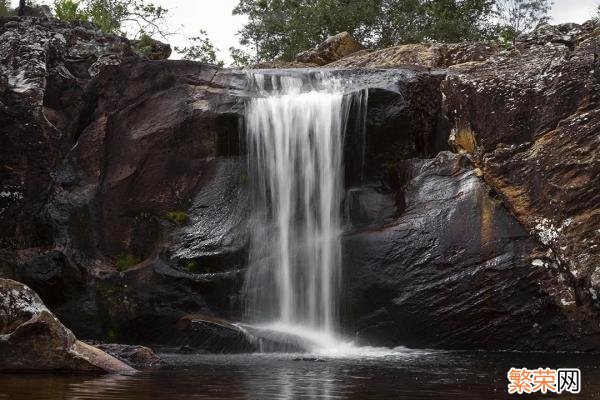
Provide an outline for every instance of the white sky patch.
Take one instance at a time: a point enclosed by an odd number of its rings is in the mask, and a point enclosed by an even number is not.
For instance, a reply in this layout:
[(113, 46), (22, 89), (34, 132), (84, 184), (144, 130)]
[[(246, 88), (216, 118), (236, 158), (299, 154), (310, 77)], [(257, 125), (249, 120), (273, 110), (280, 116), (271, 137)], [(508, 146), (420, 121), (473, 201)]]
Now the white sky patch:
[[(202, 29), (206, 31), (209, 37), (219, 50), (218, 57), (228, 65), (231, 61), (229, 54), (229, 46), (239, 47), (239, 38), (236, 34), (248, 19), (244, 16), (233, 16), (232, 11), (239, 0), (148, 0), (155, 4), (160, 5), (170, 10), (170, 15), (167, 22), (171, 30), (179, 33), (168, 38), (171, 45), (181, 47), (185, 46), (187, 37), (197, 36), (198, 31)], [(550, 14), (552, 23), (561, 23), (572, 22), (581, 23), (594, 17), (600, 0), (554, 0), (554, 4)], [(51, 5), (54, 0), (41, 0), (38, 2)], [(181, 58), (175, 52), (170, 58)], [(13, 5), (17, 6), (18, 0), (12, 0)]]

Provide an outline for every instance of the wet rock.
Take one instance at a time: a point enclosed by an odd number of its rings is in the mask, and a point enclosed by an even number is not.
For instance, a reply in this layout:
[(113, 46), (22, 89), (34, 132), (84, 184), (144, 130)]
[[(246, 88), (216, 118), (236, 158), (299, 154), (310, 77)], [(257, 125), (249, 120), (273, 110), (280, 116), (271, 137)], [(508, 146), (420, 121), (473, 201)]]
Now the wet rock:
[(329, 37), (322, 43), (318, 45), (315, 49), (305, 51), (297, 55), (296, 61), (309, 64), (324, 65), (339, 60), (356, 52), (364, 49), (364, 47), (358, 42), (347, 32), (342, 32)]
[(86, 83), (91, 79), (87, 69), (100, 57), (107, 54), (123, 59), (133, 55), (126, 40), (115, 36), (106, 35), (90, 24), (65, 24), (53, 19), (11, 17), (8, 23), (0, 24), (0, 125), (2, 132), (0, 143), (0, 152), (4, 165), (0, 172), (0, 229), (3, 233), (0, 239), (0, 245), (4, 248), (23, 248), (52, 245), (52, 228), (44, 211), (52, 184), (51, 172), (73, 144), (72, 130), (76, 127), (83, 102), (82, 96)]
[(404, 211), (392, 221), (382, 224), (376, 220), (369, 225), (348, 233), (343, 238), (343, 272), (345, 293), (342, 302), (347, 333), (363, 343), (393, 346), (456, 348), (461, 349), (530, 349), (548, 350), (593, 348), (594, 340), (581, 335), (580, 324), (563, 304), (575, 304), (575, 293), (564, 274), (546, 255), (545, 248), (530, 237), (477, 176), (465, 157), (443, 151), (433, 160), (410, 160), (399, 164), (397, 172), (405, 201)]
[(304, 352), (307, 348), (307, 343), (302, 339), (293, 335), (240, 324), (235, 324), (219, 318), (196, 314), (183, 317), (177, 324), (179, 331), (176, 338), (183, 343), (183, 348), (206, 353), (237, 353), (266, 352)]
[[(567, 307), (575, 309), (583, 320), (596, 321), (600, 304), (596, 295), (600, 289), (600, 249), (599, 214), (600, 192), (599, 125), (600, 62), (597, 53), (600, 42), (600, 27), (596, 21), (583, 24), (544, 25), (527, 35), (519, 37), (515, 49), (500, 54), (481, 64), (454, 68), (442, 86), (446, 98), (444, 107), (452, 120), (454, 148), (469, 155), (481, 171), (486, 182), (494, 188), (527, 231), (550, 250), (553, 259), (561, 268), (576, 291), (576, 305), (566, 301)], [(597, 331), (596, 323), (591, 321), (589, 329)]]
[[(89, 113), (81, 120), (78, 143), (57, 175), (59, 187), (52, 212), (57, 218), (56, 224), (69, 227), (65, 234), (74, 237), (73, 245), (88, 256), (106, 255), (114, 260), (123, 259), (128, 268), (158, 254), (158, 244), (164, 232), (185, 222), (191, 195), (214, 174), (214, 159), (217, 154), (218, 107), (226, 101), (226, 92), (218, 81), (217, 67), (186, 61), (137, 62), (108, 66), (91, 83), (86, 94)], [(186, 217), (179, 221), (170, 215)]]
[(95, 344), (95, 347), (115, 357), (129, 365), (138, 369), (156, 367), (160, 366), (161, 360), (150, 348), (138, 345), (109, 344), (103, 343)]
[(366, 53), (360, 52), (337, 61), (327, 64), (327, 68), (396, 68), (408, 65), (415, 65), (432, 68), (443, 68), (462, 63), (483, 61), (500, 51), (496, 45), (486, 43), (425, 44), (411, 44), (401, 45)]
[(15, 281), (0, 278), (0, 357), (3, 361), (0, 365), (0, 370), (7, 371), (47, 371), (54, 370), (77, 371), (95, 373), (131, 373), (135, 370), (113, 357), (98, 349), (77, 340), (71, 331), (64, 327), (45, 306), (39, 297), (28, 287)]

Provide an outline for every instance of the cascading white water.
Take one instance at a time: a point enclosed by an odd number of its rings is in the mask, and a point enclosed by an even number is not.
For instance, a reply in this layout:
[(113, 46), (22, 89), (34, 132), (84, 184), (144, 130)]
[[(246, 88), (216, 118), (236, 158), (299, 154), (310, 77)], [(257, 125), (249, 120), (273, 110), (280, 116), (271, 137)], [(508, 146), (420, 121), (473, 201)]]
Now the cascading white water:
[(246, 278), (245, 288), (247, 317), (253, 321), (277, 323), (281, 330), (309, 329), (332, 337), (335, 332), (341, 255), (340, 236), (341, 225), (340, 210), (343, 185), (342, 155), (343, 139), (349, 108), (348, 97), (343, 94), (341, 82), (325, 73), (285, 76), (270, 74), (253, 73), (248, 75), (256, 96), (248, 100), (246, 107), (246, 126), (248, 153), (248, 175), (252, 198), (252, 232), (249, 271)]

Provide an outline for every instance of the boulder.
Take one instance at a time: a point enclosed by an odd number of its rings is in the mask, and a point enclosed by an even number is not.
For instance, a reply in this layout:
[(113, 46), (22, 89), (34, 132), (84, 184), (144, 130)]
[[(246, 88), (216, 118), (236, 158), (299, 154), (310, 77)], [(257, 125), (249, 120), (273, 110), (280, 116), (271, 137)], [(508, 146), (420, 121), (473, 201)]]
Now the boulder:
[(136, 345), (110, 344), (104, 343), (99, 343), (93, 346), (113, 356), (129, 365), (140, 369), (157, 367), (161, 365), (161, 359), (149, 348), (144, 346)]
[(54, 371), (58, 370), (97, 373), (131, 373), (136, 372), (133, 368), (100, 350), (77, 340), (71, 331), (64, 327), (46, 307), (38, 296), (28, 287), (15, 281), (0, 278), (0, 360), (0, 371)]
[(444, 68), (461, 63), (484, 61), (499, 51), (498, 46), (488, 43), (457, 43), (451, 44), (421, 43), (419, 44), (405, 44), (366, 53), (357, 53), (337, 61), (327, 64), (327, 68), (396, 68), (408, 65), (416, 65), (431, 68)]
[(131, 44), (138, 54), (151, 60), (165, 60), (169, 58), (172, 52), (170, 44), (159, 41), (148, 36), (143, 36), (142, 39), (136, 40), (132, 40)]
[(314, 49), (305, 51), (296, 56), (296, 61), (303, 63), (321, 65), (328, 64), (348, 56), (356, 52), (364, 49), (364, 47), (358, 42), (347, 32), (341, 32), (328, 38)]
[(177, 327), (179, 331), (176, 335), (182, 346), (187, 351), (214, 353), (221, 354), (262, 352), (292, 352), (297, 353), (306, 351), (314, 344), (296, 335), (271, 329), (242, 324), (235, 324), (229, 321), (205, 315), (194, 314), (185, 316), (178, 322)]

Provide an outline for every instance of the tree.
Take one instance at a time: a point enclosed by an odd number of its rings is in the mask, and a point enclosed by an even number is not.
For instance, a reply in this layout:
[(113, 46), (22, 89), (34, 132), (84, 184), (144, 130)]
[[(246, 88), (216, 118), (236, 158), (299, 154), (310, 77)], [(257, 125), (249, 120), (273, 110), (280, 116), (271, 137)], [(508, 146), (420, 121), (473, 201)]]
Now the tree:
[(240, 43), (255, 52), (257, 61), (280, 59), (291, 60), (300, 52), (315, 46), (329, 36), (346, 30), (364, 44), (371, 47), (379, 48), (397, 44), (427, 41), (460, 41), (489, 39), (493, 33), (491, 18), (493, 14), (493, 0), (292, 0), (240, 0), (233, 13), (237, 15), (247, 15), (248, 23), (239, 31)]
[(59, 19), (67, 21), (80, 20), (88, 20), (92, 22), (105, 32), (109, 33), (125, 35), (124, 30), (129, 30), (133, 32), (133, 38), (137, 39), (143, 35), (158, 35), (165, 37), (169, 34), (163, 25), (168, 9), (140, 0), (55, 0), (54, 5), (55, 14)]
[(218, 50), (213, 44), (207, 36), (207, 34), (204, 30), (200, 30), (199, 36), (188, 38), (189, 42), (189, 45), (182, 48), (175, 47), (175, 51), (182, 54), (184, 59), (188, 60), (192, 60), (219, 65), (219, 66), (223, 66), (223, 62), (217, 60), (217, 52)]
[(54, 4), (54, 12), (57, 18), (64, 21), (70, 22), (80, 20), (87, 20), (88, 16), (80, 9), (80, 5), (79, 1), (73, 0), (56, 0)]
[(253, 60), (252, 56), (247, 52), (242, 49), (236, 48), (232, 46), (229, 49), (230, 56), (232, 60), (232, 67), (236, 68), (240, 68), (251, 64)]
[(515, 44), (517, 37), (521, 34), (532, 29), (537, 25), (548, 21), (548, 14), (552, 5), (552, 0), (496, 0), (496, 11), (498, 18), (501, 38), (506, 42)]
[(489, 40), (493, 38), (495, 34), (495, 29), (492, 22), (492, 18), (494, 10), (494, 0), (435, 0), (423, 2), (424, 10), (422, 13), (424, 16), (424, 25), (421, 29), (424, 41), (447, 42), (457, 42), (468, 41)]
[(26, 1), (24, 0), (19, 0), (18, 12), (18, 16), (23, 16), (25, 12)]

